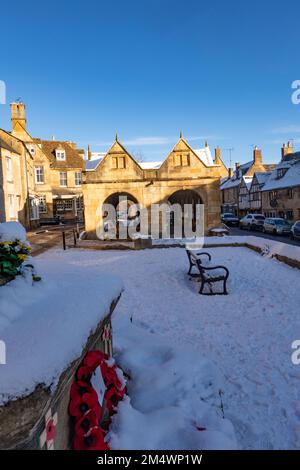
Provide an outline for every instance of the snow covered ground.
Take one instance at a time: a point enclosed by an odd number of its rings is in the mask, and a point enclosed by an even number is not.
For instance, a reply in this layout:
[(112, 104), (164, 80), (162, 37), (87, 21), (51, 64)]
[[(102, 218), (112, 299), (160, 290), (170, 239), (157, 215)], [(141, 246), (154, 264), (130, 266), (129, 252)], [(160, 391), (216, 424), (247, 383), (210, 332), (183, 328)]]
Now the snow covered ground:
[(97, 266), (85, 268), (80, 266), (75, 267), (72, 263), (65, 262), (60, 251), (54, 257), (50, 251), (43, 257), (38, 260), (38, 272), (42, 277), (41, 282), (33, 283), (31, 278), (20, 276), (0, 288), (0, 340), (4, 341), (6, 346), (6, 365), (0, 365), (0, 404), (27, 394), (34, 390), (36, 385), (41, 384), (54, 388), (57, 384), (58, 378), (69, 364), (80, 356), (89, 336), (104, 316), (109, 312), (110, 304), (120, 293), (123, 287), (122, 281), (119, 277), (102, 272), (102, 277)]
[[(199, 375), (205, 368), (204, 360), (213, 361), (223, 376), (222, 390), (225, 416), (233, 423), (240, 449), (300, 448), (300, 367), (291, 363), (291, 342), (299, 338), (300, 324), (299, 306), (300, 302), (300, 272), (282, 263), (262, 256), (246, 248), (225, 247), (208, 249), (216, 263), (225, 265), (230, 269), (229, 296), (206, 297), (198, 295), (198, 285), (186, 275), (188, 265), (185, 252), (182, 248), (158, 249), (138, 251), (106, 251), (72, 250), (65, 252), (52, 250), (36, 258), (38, 269), (40, 263), (45, 264), (48, 260), (66, 263), (69, 271), (81, 269), (83, 273), (115, 273), (124, 279), (125, 290), (115, 312), (114, 325), (114, 337), (117, 354), (123, 367), (130, 370), (137, 380), (130, 389), (133, 411), (126, 402), (121, 407), (120, 428), (134, 420), (134, 409), (139, 427), (150, 426), (146, 413), (154, 413), (155, 420), (162, 421), (170, 419), (167, 411), (162, 408), (164, 399), (173, 406), (174, 395), (166, 396), (164, 387), (150, 379), (147, 385), (150, 394), (142, 393), (142, 400), (138, 398), (138, 387), (149, 377), (153, 379), (153, 367), (159, 367), (161, 376), (168, 375), (171, 367), (180, 370), (178, 387), (187, 378), (179, 365), (171, 361), (179, 347), (185, 352), (185, 361), (190, 372), (196, 367)], [(182, 401), (184, 410), (188, 402), (189, 388), (183, 385), (178, 395), (178, 404)], [(130, 446), (130, 433), (126, 438), (122, 434), (113, 437), (116, 446)], [(191, 393), (193, 399), (201, 381), (195, 379)], [(153, 426), (150, 443), (154, 444), (158, 427)], [(167, 382), (169, 391), (177, 385), (171, 379)], [(132, 440), (139, 438), (140, 445), (142, 436), (136, 430)], [(161, 409), (155, 416), (155, 401)], [(151, 334), (153, 347), (149, 349), (149, 338)], [(183, 418), (182, 413), (178, 418), (181, 427)]]

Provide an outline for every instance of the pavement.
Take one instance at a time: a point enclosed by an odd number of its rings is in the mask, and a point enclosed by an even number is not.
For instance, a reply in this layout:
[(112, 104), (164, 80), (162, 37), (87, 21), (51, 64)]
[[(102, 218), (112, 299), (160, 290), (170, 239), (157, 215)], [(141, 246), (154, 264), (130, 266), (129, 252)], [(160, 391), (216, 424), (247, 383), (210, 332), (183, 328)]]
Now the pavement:
[[(63, 239), (62, 232), (65, 232), (67, 245), (74, 245), (73, 230), (74, 228), (76, 231), (76, 224), (69, 225), (53, 226), (44, 226), (40, 227), (35, 230), (27, 232), (27, 238), (31, 245), (31, 255), (36, 256), (56, 246), (61, 246), (63, 249)], [(84, 228), (80, 227), (80, 232)]]
[[(73, 225), (53, 226), (44, 226), (32, 231), (27, 232), (27, 236), (32, 248), (31, 255), (36, 256), (48, 250), (49, 249), (57, 246), (63, 248), (63, 243), (62, 232), (64, 231), (66, 235), (66, 246), (74, 246), (73, 229), (77, 230), (76, 224)], [(282, 236), (270, 234), (265, 234), (259, 231), (254, 231), (242, 230), (236, 227), (229, 227), (229, 234), (235, 236), (246, 236), (250, 234), (259, 237), (271, 240), (279, 241), (291, 245), (300, 246), (300, 240), (293, 240), (288, 236)], [(115, 242), (111, 242), (113, 247), (115, 248)], [(84, 227), (80, 226), (80, 231), (82, 231)]]
[(259, 231), (255, 231), (241, 230), (240, 228), (234, 227), (230, 227), (229, 234), (235, 236), (246, 236), (250, 234), (258, 237), (282, 242), (287, 244), (296, 246), (300, 246), (300, 240), (294, 240), (292, 239), (288, 236), (282, 236), (270, 234), (266, 234)]

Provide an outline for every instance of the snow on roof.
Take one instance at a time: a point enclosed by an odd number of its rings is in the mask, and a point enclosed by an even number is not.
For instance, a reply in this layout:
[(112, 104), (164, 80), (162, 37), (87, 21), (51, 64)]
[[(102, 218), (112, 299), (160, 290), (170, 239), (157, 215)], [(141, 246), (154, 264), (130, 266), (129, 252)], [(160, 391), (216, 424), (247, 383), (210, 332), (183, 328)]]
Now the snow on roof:
[(240, 183), (243, 175), (247, 172), (252, 165), (254, 161), (250, 161), (239, 166), (238, 170), (235, 170), (233, 176), (225, 181), (225, 182), (221, 184), (221, 190), (232, 188), (238, 186), (239, 186)]
[(141, 168), (145, 170), (152, 169), (159, 169), (162, 163), (161, 161), (155, 162), (150, 162), (144, 161), (146, 162), (138, 162)]
[(242, 178), (244, 181), (248, 190), (250, 189), (253, 178), (253, 176), (243, 176)]
[(88, 160), (85, 161), (85, 167), (86, 171), (92, 171), (96, 169), (101, 162), (103, 160), (104, 156), (96, 159)]
[[(297, 186), (300, 186), (300, 152), (292, 154), (287, 160), (287, 158), (278, 164), (269, 177), (262, 189), (263, 191), (272, 190)], [(287, 170), (283, 177), (278, 177), (278, 171), (279, 169)]]
[(265, 184), (265, 183), (268, 179), (271, 174), (271, 172), (256, 172), (255, 175), (258, 182), (261, 185)]
[(214, 166), (214, 162), (211, 153), (210, 149), (207, 145), (205, 148), (197, 149), (193, 149), (196, 154), (200, 159), (206, 166)]

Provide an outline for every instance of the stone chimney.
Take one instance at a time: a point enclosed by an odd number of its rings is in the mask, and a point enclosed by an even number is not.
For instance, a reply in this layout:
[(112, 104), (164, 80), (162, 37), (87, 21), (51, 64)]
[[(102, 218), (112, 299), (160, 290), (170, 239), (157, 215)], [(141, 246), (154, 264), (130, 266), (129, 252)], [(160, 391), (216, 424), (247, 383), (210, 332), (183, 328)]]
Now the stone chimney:
[(214, 162), (216, 165), (220, 165), (221, 163), (221, 150), (219, 146), (218, 145), (215, 149), (215, 158)]
[(91, 153), (90, 145), (88, 145), (87, 156), (88, 156), (88, 160), (91, 160), (92, 156), (92, 151)]
[(25, 104), (20, 102), (14, 102), (10, 104), (11, 110), (12, 131), (21, 132), (22, 132), (22, 129), (26, 129), (25, 107)]
[(256, 145), (253, 151), (253, 161), (255, 165), (259, 165), (262, 164), (262, 153), (261, 149), (259, 149)]
[(290, 141), (286, 144), (284, 143), (282, 148), (281, 149), (281, 156), (282, 160), (288, 155), (294, 152), (293, 147)]

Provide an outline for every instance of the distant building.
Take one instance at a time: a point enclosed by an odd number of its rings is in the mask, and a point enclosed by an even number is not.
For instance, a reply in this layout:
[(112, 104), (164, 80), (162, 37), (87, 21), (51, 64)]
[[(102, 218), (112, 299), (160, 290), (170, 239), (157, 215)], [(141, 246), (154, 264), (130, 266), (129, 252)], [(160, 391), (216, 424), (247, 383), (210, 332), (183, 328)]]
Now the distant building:
[(41, 219), (47, 219), (59, 216), (66, 220), (79, 218), (83, 217), (82, 172), (84, 168), (84, 150), (77, 149), (75, 143), (68, 141), (44, 140), (32, 137), (27, 130), (25, 114), (25, 105), (22, 103), (11, 103), (12, 123), (12, 129), (11, 136), (23, 143), (31, 157), (31, 167), (24, 171), (25, 175), (30, 178), (32, 188), (33, 198), (29, 194), (31, 215), (30, 220), (30, 225), (33, 225), (33, 221), (38, 221)]
[(249, 211), (251, 212), (258, 213), (262, 213), (262, 189), (267, 181), (269, 177), (271, 174), (271, 172), (256, 172), (253, 177), (250, 187), (249, 192)]
[(282, 147), (282, 157), (281, 161), (272, 172), (262, 189), (262, 206), (265, 217), (282, 217), (292, 222), (300, 219), (300, 152), (293, 152), (293, 149), (290, 143)]
[[(262, 151), (255, 146), (253, 153), (253, 160), (241, 165), (237, 162), (234, 173), (230, 168), (229, 177), (221, 183), (222, 206), (222, 212), (230, 212), (238, 216), (243, 215), (249, 208), (249, 187), (248, 185), (256, 172), (268, 172), (274, 169), (275, 164), (264, 164), (262, 158)], [(242, 182), (241, 209), (239, 205), (240, 201), (240, 186)]]
[(96, 227), (103, 223), (102, 204), (107, 203), (113, 204), (118, 209), (119, 196), (126, 196), (127, 200), (146, 208), (155, 203), (160, 204), (164, 203), (171, 204), (177, 203), (181, 205), (188, 203), (192, 204), (203, 203), (205, 214), (205, 232), (220, 223), (220, 180), (229, 173), (221, 159), (220, 148), (215, 149), (215, 158), (213, 159), (208, 145), (201, 149), (193, 149), (181, 135), (179, 140), (168, 156), (163, 161), (155, 162), (137, 162), (119, 141), (117, 136), (112, 146), (106, 154), (94, 160), (90, 159), (86, 162), (86, 169), (83, 187), (84, 194), (86, 231), (89, 238), (96, 238)]

